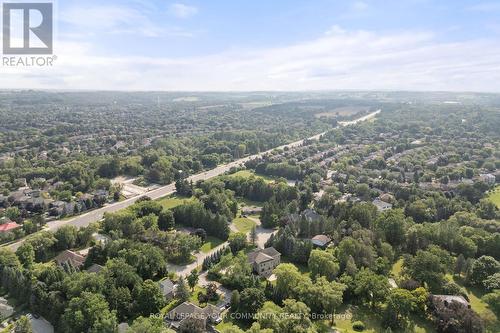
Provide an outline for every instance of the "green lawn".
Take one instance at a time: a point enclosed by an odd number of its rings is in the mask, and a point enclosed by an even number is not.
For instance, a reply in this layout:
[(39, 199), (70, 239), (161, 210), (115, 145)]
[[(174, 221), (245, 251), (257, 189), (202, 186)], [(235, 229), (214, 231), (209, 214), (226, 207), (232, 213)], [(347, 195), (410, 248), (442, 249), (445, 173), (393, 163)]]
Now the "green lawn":
[(496, 186), (495, 189), (492, 190), (488, 196), (489, 200), (492, 201), (500, 210), (500, 186)]
[[(198, 294), (202, 293), (206, 290), (205, 289), (197, 285), (198, 286), (195, 286), (194, 290), (191, 294), (191, 296), (189, 300), (192, 303), (201, 307), (204, 307), (208, 304), (204, 303), (200, 304), (198, 300)], [(219, 302), (217, 301), (209, 301), (209, 304), (215, 305)]]
[(237, 200), (240, 205), (240, 206), (251, 207), (263, 207), (264, 203), (263, 202), (253, 201), (245, 198), (239, 197), (237, 197)]
[(256, 224), (254, 221), (247, 218), (236, 218), (232, 221), (239, 232), (247, 233), (251, 231), (251, 230)]
[(228, 176), (231, 177), (239, 177), (248, 178), (252, 176), (253, 176), (257, 178), (261, 178), (265, 180), (266, 182), (270, 183), (275, 181), (273, 178), (265, 175), (257, 174), (254, 171), (250, 170), (242, 170)]
[[(374, 313), (371, 309), (362, 307), (351, 306), (347, 306), (340, 309), (335, 321), (335, 326), (339, 332), (346, 333), (355, 333), (356, 331), (352, 329), (352, 323), (356, 321), (361, 321), (365, 324), (366, 328), (363, 332), (374, 333), (385, 332), (385, 330), (381, 324), (382, 319), (380, 315)], [(431, 323), (420, 318), (412, 317), (408, 331), (416, 333), (434, 333), (436, 332)], [(324, 321), (317, 325), (324, 327), (329, 327), (330, 323), (329, 321)], [(393, 330), (393, 332), (404, 332), (400, 331)]]
[(168, 196), (157, 200), (163, 207), (167, 209), (171, 209), (182, 204), (187, 201), (191, 201), (195, 199), (176, 195), (171, 195), (173, 196)]
[(200, 251), (204, 253), (207, 253), (221, 244), (225, 242), (217, 238), (210, 236), (208, 236), (204, 244), (201, 246)]
[(396, 278), (398, 278), (401, 274), (403, 266), (403, 259), (401, 258), (395, 262), (391, 270), (391, 274)]

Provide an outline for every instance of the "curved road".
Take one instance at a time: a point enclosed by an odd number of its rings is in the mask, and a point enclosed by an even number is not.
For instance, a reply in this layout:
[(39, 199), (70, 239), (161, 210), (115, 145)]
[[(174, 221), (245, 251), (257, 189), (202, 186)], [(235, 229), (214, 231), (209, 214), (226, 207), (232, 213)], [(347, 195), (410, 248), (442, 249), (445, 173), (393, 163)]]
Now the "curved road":
[[(69, 219), (62, 220), (58, 220), (47, 223), (45, 230), (55, 231), (65, 225), (72, 225), (78, 227), (84, 227), (94, 222), (101, 220), (106, 212), (115, 212), (125, 208), (133, 204), (144, 195), (140, 195), (135, 197), (127, 199), (123, 201), (106, 205), (103, 207)], [(246, 157), (198, 174), (186, 178), (195, 182), (199, 180), (206, 180), (220, 175), (228, 171), (233, 167), (239, 166), (250, 160), (261, 157), (266, 154), (276, 149), (293, 148), (301, 145), (307, 140), (317, 140), (327, 132), (323, 132), (314, 136), (288, 144), (283, 145), (258, 154)], [(168, 185), (149, 191), (144, 194), (152, 199), (158, 199), (175, 193), (175, 184), (173, 183)], [(374, 112), (352, 121), (339, 122), (339, 126), (349, 126), (375, 117), (382, 110), (378, 110)], [(23, 243), (24, 239), (18, 241), (7, 246), (14, 251)]]

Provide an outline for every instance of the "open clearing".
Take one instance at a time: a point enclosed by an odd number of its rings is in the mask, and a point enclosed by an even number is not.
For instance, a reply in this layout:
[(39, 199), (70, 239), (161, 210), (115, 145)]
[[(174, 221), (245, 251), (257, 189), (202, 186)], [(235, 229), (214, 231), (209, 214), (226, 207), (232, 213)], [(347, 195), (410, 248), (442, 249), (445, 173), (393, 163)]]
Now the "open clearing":
[(256, 224), (253, 220), (246, 218), (235, 218), (233, 221), (233, 223), (238, 230), (240, 232), (247, 233), (251, 231), (251, 230)]
[(215, 237), (209, 236), (206, 239), (205, 243), (201, 246), (200, 251), (204, 253), (208, 253), (215, 248), (225, 242)]
[(491, 201), (500, 209), (500, 186), (496, 186), (490, 193), (487, 198)]
[(339, 107), (327, 112), (316, 113), (314, 116), (317, 118), (325, 117), (328, 118), (333, 118), (339, 116), (347, 116), (355, 114), (359, 112), (368, 111), (370, 107), (358, 106), (352, 106), (348, 107)]
[(193, 198), (189, 198), (176, 195), (171, 195), (173, 196), (168, 196), (157, 200), (162, 206), (163, 208), (167, 209), (171, 209), (184, 203), (190, 201), (194, 200)]

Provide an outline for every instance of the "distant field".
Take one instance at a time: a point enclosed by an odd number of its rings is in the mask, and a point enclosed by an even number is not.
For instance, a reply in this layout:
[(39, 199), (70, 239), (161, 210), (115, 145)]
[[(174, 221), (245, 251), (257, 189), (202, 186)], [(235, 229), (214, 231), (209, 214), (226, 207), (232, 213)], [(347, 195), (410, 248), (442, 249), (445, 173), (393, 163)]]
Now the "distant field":
[(171, 209), (182, 204), (186, 201), (190, 201), (194, 200), (193, 198), (189, 198), (175, 195), (171, 196), (169, 196), (159, 199), (158, 200), (158, 201), (163, 207), (167, 209)]
[(317, 118), (325, 117), (328, 118), (332, 118), (338, 116), (347, 116), (355, 114), (359, 112), (365, 111), (369, 111), (369, 107), (365, 107), (359, 106), (360, 107), (353, 106), (351, 107), (339, 107), (327, 112), (316, 113), (315, 116)]
[(496, 186), (494, 190), (492, 190), (488, 197), (489, 200), (492, 201), (500, 210), (500, 186)]

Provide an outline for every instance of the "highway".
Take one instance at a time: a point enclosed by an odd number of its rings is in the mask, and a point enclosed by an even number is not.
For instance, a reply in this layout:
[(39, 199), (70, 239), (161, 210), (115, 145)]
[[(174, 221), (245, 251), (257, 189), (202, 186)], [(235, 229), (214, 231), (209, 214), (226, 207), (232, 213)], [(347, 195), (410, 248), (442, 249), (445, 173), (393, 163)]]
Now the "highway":
[[(145, 195), (153, 199), (158, 199), (175, 193), (175, 184), (174, 183), (146, 192), (145, 194), (130, 198), (123, 201), (105, 205), (104, 207), (67, 219), (52, 221), (46, 224), (45, 230), (55, 231), (65, 225), (72, 225), (78, 227), (84, 227), (103, 218), (104, 213), (110, 213), (118, 211), (127, 207), (133, 204), (141, 197)], [(261, 153), (250, 156), (222, 165), (210, 170), (197, 174), (191, 176), (187, 178), (190, 181), (206, 180), (220, 175), (228, 171), (233, 167), (237, 167), (252, 159), (258, 158), (276, 149), (293, 148), (301, 145), (307, 140), (317, 140), (327, 132), (323, 132), (314, 136), (288, 144), (283, 145)], [(382, 110), (378, 110), (374, 112), (352, 121), (339, 122), (339, 126), (349, 126), (375, 117)], [(14, 252), (21, 245), (24, 240), (22, 239), (14, 243), (8, 245)]]

